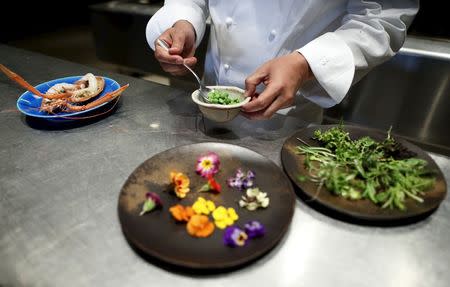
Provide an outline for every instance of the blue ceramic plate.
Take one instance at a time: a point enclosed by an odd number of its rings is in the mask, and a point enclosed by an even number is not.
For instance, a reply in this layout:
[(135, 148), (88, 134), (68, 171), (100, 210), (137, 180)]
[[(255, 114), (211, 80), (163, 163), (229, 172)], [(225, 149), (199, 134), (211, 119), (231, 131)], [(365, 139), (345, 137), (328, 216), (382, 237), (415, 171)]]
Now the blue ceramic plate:
[[(24, 114), (29, 116), (34, 117), (49, 119), (55, 119), (75, 116), (87, 113), (99, 108), (107, 104), (105, 103), (87, 110), (69, 113), (59, 112), (61, 113), (50, 114), (39, 110), (40, 106), (41, 106), (42, 98), (35, 95), (29, 92), (26, 92), (21, 95), (17, 101), (17, 108)], [(68, 77), (57, 79), (40, 84), (34, 87), (42, 93), (44, 93), (51, 87), (56, 84), (61, 83), (73, 83), (80, 79), (83, 76), (71, 76), (73, 77)], [(113, 91), (118, 89), (120, 86), (116, 81), (106, 77), (103, 77), (105, 81), (105, 85), (102, 93), (93, 99), (97, 99), (102, 97), (106, 94)]]

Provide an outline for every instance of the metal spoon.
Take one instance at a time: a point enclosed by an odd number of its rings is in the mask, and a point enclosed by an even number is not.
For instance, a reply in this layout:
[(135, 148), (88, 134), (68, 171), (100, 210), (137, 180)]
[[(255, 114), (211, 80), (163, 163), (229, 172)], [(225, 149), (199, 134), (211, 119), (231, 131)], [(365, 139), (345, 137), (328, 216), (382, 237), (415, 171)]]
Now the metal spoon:
[[(202, 82), (195, 72), (187, 65), (186, 65), (183, 60), (183, 65), (193, 74), (198, 82), (200, 87), (199, 92), (199, 94), (204, 102), (209, 103), (208, 94), (211, 90), (211, 89), (206, 87)], [(168, 52), (169, 50), (169, 46), (164, 40), (158, 39), (157, 38), (157, 42), (159, 46), (161, 46), (164, 50)]]

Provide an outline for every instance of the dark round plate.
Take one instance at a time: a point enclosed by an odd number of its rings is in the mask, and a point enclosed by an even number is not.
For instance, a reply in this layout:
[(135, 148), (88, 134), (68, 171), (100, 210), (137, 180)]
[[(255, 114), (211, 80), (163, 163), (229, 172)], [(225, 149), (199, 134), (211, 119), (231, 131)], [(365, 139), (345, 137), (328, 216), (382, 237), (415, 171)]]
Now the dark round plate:
[[(302, 144), (297, 138), (301, 139), (312, 146), (317, 146), (318, 142), (312, 139), (314, 131), (318, 129), (327, 130), (336, 125), (323, 125), (306, 128), (299, 131), (286, 140), (282, 148), (281, 157), (283, 166), (287, 174), (294, 183), (307, 197), (324, 206), (344, 215), (364, 220), (375, 221), (396, 221), (411, 218), (430, 213), (438, 207), (446, 195), (446, 186), (445, 179), (439, 168), (430, 156), (420, 148), (400, 138), (394, 137), (396, 141), (401, 143), (410, 150), (416, 153), (418, 158), (426, 160), (430, 169), (436, 171), (436, 182), (433, 188), (427, 191), (423, 197), (424, 202), (420, 203), (411, 199), (406, 199), (406, 211), (386, 208), (384, 209), (368, 200), (363, 200), (353, 201), (335, 195), (323, 188), (317, 193), (317, 184), (308, 180), (302, 181), (298, 179), (298, 175), (308, 175), (308, 171), (304, 168), (304, 155), (300, 155), (296, 153), (296, 146)], [(344, 129), (349, 132), (351, 139), (357, 139), (364, 136), (369, 136), (378, 141), (383, 141), (386, 137), (387, 133), (383, 131), (361, 127), (345, 125)]]
[[(293, 215), (296, 197), (289, 179), (278, 166), (263, 156), (253, 151), (239, 146), (220, 143), (198, 143), (174, 148), (160, 153), (145, 161), (129, 176), (120, 193), (118, 205), (118, 213), (123, 232), (131, 244), (150, 256), (176, 266), (199, 269), (218, 269), (235, 267), (256, 259), (266, 253), (278, 243), (287, 230)], [(213, 200), (217, 206), (234, 207), (240, 218), (234, 223), (242, 228), (245, 223), (251, 220), (257, 220), (264, 224), (267, 230), (265, 236), (249, 241), (245, 247), (231, 248), (224, 245), (222, 240), (223, 230), (216, 228), (213, 234), (206, 238), (195, 238), (188, 235), (185, 224), (176, 223), (169, 212), (169, 208), (175, 204), (192, 205), (199, 196)], [(262, 191), (267, 192), (270, 199), (270, 207), (252, 212), (238, 206), (238, 201), (243, 192), (229, 188), (226, 184), (226, 179), (233, 175), (238, 167), (246, 171), (251, 168), (256, 174), (256, 184)], [(222, 192), (218, 194), (196, 192), (206, 181), (194, 172), (197, 158), (210, 151), (218, 153), (221, 163), (219, 173), (214, 177), (222, 186)], [(169, 174), (172, 170), (185, 173), (191, 180), (191, 191), (185, 199), (179, 199), (168, 190), (169, 180)], [(162, 209), (152, 211), (143, 216), (138, 216), (147, 191), (155, 192), (160, 195), (164, 205)]]

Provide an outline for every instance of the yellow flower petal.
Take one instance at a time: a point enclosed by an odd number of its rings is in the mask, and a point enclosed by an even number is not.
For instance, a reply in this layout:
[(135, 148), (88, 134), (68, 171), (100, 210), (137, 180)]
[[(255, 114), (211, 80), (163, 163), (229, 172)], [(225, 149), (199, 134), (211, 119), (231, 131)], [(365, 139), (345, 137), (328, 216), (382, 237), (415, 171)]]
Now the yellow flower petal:
[(235, 221), (238, 220), (239, 217), (238, 216), (236, 212), (233, 208), (228, 208), (228, 216)]
[(174, 190), (177, 197), (182, 198), (186, 197), (186, 194), (191, 190), (188, 188), (180, 187), (176, 187), (175, 190)]
[(231, 226), (238, 218), (238, 216), (236, 212), (233, 208), (228, 208), (228, 209), (222, 206), (218, 206), (212, 213), (215, 223), (218, 228), (223, 229), (228, 226)]
[(213, 201), (208, 200), (206, 203), (206, 205), (209, 211), (213, 211), (217, 208), (216, 207)]
[(213, 213), (213, 218), (216, 220), (221, 220), (227, 217), (227, 212), (225, 208), (222, 206), (220, 206), (214, 210)]
[(224, 221), (215, 221), (216, 226), (220, 229), (225, 229), (227, 225), (226, 224)]
[(195, 213), (200, 214), (201, 214), (201, 206), (202, 208), (201, 202), (200, 204), (197, 200), (192, 206), (192, 207), (195, 212)]
[(176, 172), (170, 172), (170, 180), (173, 184), (175, 180), (175, 178), (177, 174)]
[(192, 207), (197, 214), (203, 214), (208, 215), (210, 214), (210, 210), (207, 205), (207, 202), (203, 197), (199, 197), (196, 201), (192, 206)]
[(190, 181), (188, 177), (182, 173), (180, 172), (170, 172), (170, 177), (171, 181), (174, 185), (174, 191), (177, 197), (182, 198), (184, 198), (189, 191), (190, 191), (189, 187)]
[(226, 218), (225, 218), (223, 222), (228, 226), (233, 224), (234, 220), (229, 217), (228, 217)]

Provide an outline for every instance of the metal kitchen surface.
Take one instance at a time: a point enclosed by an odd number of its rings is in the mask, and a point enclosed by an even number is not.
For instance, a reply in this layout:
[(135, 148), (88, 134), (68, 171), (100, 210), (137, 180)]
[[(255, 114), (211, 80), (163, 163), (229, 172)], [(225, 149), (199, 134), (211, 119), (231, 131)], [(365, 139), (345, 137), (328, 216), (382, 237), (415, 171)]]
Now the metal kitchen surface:
[[(417, 223), (394, 227), (379, 227), (359, 225), (340, 220), (313, 209), (305, 201), (297, 199), (293, 220), (287, 234), (275, 248), (255, 262), (235, 271), (209, 275), (179, 271), (147, 260), (136, 253), (127, 242), (120, 228), (117, 212), (117, 203), (120, 189), (130, 173), (143, 161), (160, 152), (172, 147), (199, 142), (214, 141), (235, 144), (249, 148), (267, 157), (280, 166), (280, 152), (284, 139), (308, 124), (290, 116), (277, 115), (271, 120), (255, 122), (239, 117), (227, 124), (215, 124), (203, 119), (187, 93), (171, 88), (117, 74), (108, 73), (84, 66), (5, 46), (0, 45), (0, 57), (5, 65), (17, 72), (34, 85), (53, 79), (90, 72), (112, 78), (121, 84), (130, 84), (115, 112), (108, 116), (86, 122), (46, 124), (23, 116), (16, 110), (16, 100), (23, 90), (5, 77), (0, 76), (0, 218), (0, 286), (209, 286), (390, 286), (448, 286), (450, 275), (447, 269), (450, 263), (450, 201), (448, 197), (432, 215)], [(450, 179), (450, 161), (446, 156), (430, 154), (442, 170), (448, 183)]]

